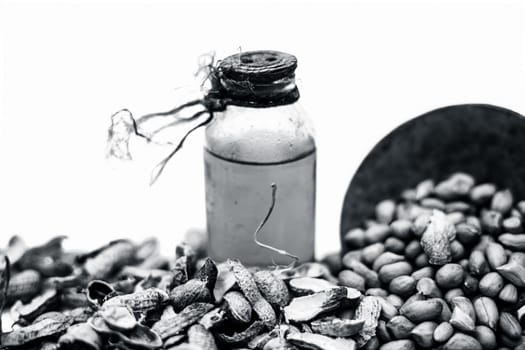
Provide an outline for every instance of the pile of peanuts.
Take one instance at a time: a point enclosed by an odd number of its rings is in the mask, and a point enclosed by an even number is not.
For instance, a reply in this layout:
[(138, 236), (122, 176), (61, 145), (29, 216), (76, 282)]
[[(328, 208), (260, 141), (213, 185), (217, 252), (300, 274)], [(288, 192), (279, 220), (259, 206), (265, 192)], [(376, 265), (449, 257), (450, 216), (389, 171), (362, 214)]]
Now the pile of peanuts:
[(114, 241), (90, 252), (68, 252), (61, 248), (64, 237), (56, 237), (39, 246), (29, 248), (19, 236), (13, 237), (2, 254), (4, 264), (0, 264), (0, 312), (4, 309), (3, 316), (9, 316), (12, 322), (4, 325), (0, 340), (0, 348), (11, 350), (27, 349), (54, 350), (62, 349), (117, 350), (143, 349), (200, 350), (239, 349), (284, 350), (310, 349), (333, 350), (352, 350), (367, 343), (376, 333), (381, 307), (378, 297), (364, 296), (355, 288), (340, 286), (325, 264), (310, 261), (297, 266), (247, 267), (235, 259), (216, 263), (205, 255), (205, 237), (200, 237), (194, 232), (175, 248), (175, 255), (170, 258), (159, 255), (159, 241), (153, 237), (138, 244), (126, 239)]
[(428, 349), (458, 350), (525, 349), (525, 334), (522, 329), (525, 311), (525, 235), (524, 230), (525, 202), (516, 202), (510, 189), (499, 189), (492, 183), (476, 184), (475, 179), (467, 173), (454, 173), (449, 178), (437, 183), (430, 179), (424, 180), (415, 187), (402, 192), (399, 198), (382, 200), (375, 208), (375, 218), (364, 222), (363, 227), (349, 230), (344, 237), (344, 252), (339, 269), (334, 257), (325, 259), (338, 271), (339, 284), (357, 289), (369, 296), (378, 296), (382, 309), (375, 336), (362, 348), (388, 350)]
[(63, 349), (118, 350), (141, 349), (203, 350), (226, 349), (295, 350), (405, 350), (428, 349), (457, 350), (525, 350), (525, 334), (522, 329), (525, 316), (525, 202), (516, 202), (510, 189), (499, 189), (492, 183), (476, 184), (473, 177), (464, 173), (456, 173), (438, 183), (426, 180), (405, 191), (397, 199), (386, 199), (377, 204), (375, 218), (364, 222), (363, 227), (351, 229), (345, 234), (343, 252), (328, 256), (322, 262), (309, 262), (297, 266), (249, 267), (234, 259), (217, 263), (206, 256), (206, 235), (193, 232), (176, 248), (173, 258), (159, 255), (159, 241), (154, 237), (137, 244), (125, 239), (111, 242), (90, 252), (67, 252), (62, 247), (63, 237), (56, 237), (41, 246), (28, 247), (20, 237), (13, 237), (0, 256), (0, 313), (12, 319), (13, 324), (3, 324), (0, 349)]

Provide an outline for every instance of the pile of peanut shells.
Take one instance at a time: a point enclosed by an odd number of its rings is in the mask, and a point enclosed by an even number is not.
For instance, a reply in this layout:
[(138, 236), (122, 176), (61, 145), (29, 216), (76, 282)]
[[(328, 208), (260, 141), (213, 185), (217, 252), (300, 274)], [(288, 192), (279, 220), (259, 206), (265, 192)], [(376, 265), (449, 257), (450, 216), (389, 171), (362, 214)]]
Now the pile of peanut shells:
[(57, 237), (40, 246), (28, 248), (20, 237), (13, 237), (2, 254), (8, 258), (0, 269), (0, 307), (4, 308), (4, 319), (10, 318), (13, 324), (4, 324), (0, 349), (123, 349), (191, 349), (195, 350), (234, 349), (299, 349), (352, 350), (367, 343), (375, 334), (381, 308), (379, 297), (365, 296), (355, 288), (340, 286), (325, 264), (314, 262), (266, 269), (245, 267), (240, 261), (232, 259), (218, 264), (205, 256), (205, 239), (194, 232), (183, 243), (177, 246), (171, 259), (159, 256), (159, 241), (153, 237), (139, 244), (126, 240), (115, 241), (93, 251), (84, 253), (64, 251), (62, 243), (65, 237)]
[(464, 173), (456, 173), (438, 183), (428, 179), (401, 193), (400, 198), (384, 200), (377, 204), (375, 218), (364, 222), (363, 228), (355, 228), (345, 234), (342, 263), (333, 257), (326, 259), (338, 270), (337, 263), (343, 264), (338, 274), (339, 284), (357, 289), (365, 295), (378, 297), (382, 308), (375, 336), (369, 340), (364, 349), (398, 350), (419, 349), (468, 350), (512, 349), (525, 350), (525, 334), (522, 329), (525, 319), (525, 202), (516, 202), (510, 189), (499, 189), (492, 183), (476, 184), (473, 177)]

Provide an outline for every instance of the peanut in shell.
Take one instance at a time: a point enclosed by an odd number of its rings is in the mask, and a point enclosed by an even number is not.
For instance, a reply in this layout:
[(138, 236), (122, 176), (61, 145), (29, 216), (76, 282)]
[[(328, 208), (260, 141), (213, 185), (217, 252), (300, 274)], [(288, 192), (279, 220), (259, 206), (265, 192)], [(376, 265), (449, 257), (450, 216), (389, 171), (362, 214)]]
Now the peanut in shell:
[(88, 275), (95, 279), (103, 279), (109, 276), (110, 274), (128, 264), (134, 259), (136, 250), (135, 246), (130, 241), (122, 240), (108, 246), (93, 257), (87, 259), (84, 265), (84, 268)]
[(196, 302), (212, 302), (212, 295), (210, 290), (207, 286), (207, 282), (200, 279), (194, 278), (196, 279), (191, 279), (185, 283), (180, 285), (173, 288), (169, 294), (169, 299), (176, 311), (180, 311), (189, 305)]
[(273, 306), (278, 308), (286, 306), (290, 300), (290, 295), (287, 287), (284, 281), (276, 276), (271, 272), (267, 270), (261, 270), (253, 274), (254, 279), (257, 286), (265, 299)]
[(262, 296), (257, 286), (251, 273), (237, 260), (228, 259), (228, 264), (235, 277), (237, 283), (246, 298), (252, 306), (253, 310), (263, 322), (266, 327), (271, 329), (276, 323), (276, 316), (274, 311), (270, 304)]
[(252, 313), (252, 308), (250, 304), (243, 295), (243, 294), (237, 291), (230, 291), (224, 295), (224, 300), (227, 306), (227, 310), (229, 314), (235, 320), (242, 323), (249, 323), (251, 319)]
[(196, 323), (207, 313), (214, 308), (212, 304), (202, 303), (195, 303), (188, 306), (178, 314), (158, 321), (152, 326), (152, 330), (155, 332), (164, 340), (172, 336), (179, 334), (192, 325)]
[(75, 323), (79, 323), (86, 322), (94, 314), (94, 310), (90, 307), (78, 307), (64, 312), (64, 315), (72, 320), (71, 322), (75, 324)]
[(48, 311), (55, 307), (59, 301), (59, 296), (58, 292), (54, 289), (49, 289), (44, 291), (40, 294), (32, 299), (28, 304), (22, 304), (21, 301), (17, 301), (12, 307), (12, 311), (17, 314), (19, 318), (29, 322), (33, 320), (37, 317), (43, 313)]
[(121, 305), (129, 307), (134, 312), (145, 312), (158, 309), (169, 301), (169, 297), (166, 292), (157, 288), (150, 288), (145, 290), (129, 294), (119, 295), (109, 299), (104, 302), (103, 306), (108, 307), (114, 305)]
[(205, 283), (207, 289), (211, 292), (213, 291), (218, 277), (218, 269), (215, 263), (212, 259), (208, 258), (204, 258), (201, 266), (199, 270), (195, 274), (194, 278), (199, 280)]
[(2, 334), (0, 344), (7, 347), (11, 347), (20, 346), (39, 339), (59, 334), (65, 331), (70, 325), (70, 319), (65, 316), (57, 313), (54, 317), (50, 317), (37, 320), (30, 325), (16, 329), (8, 333)]
[(170, 271), (173, 276), (173, 281), (171, 286), (172, 288), (185, 283), (188, 281), (190, 273), (190, 266), (191, 262), (187, 256), (182, 256), (177, 258), (171, 267)]
[(10, 280), (7, 291), (7, 298), (8, 302), (14, 301), (20, 299), (23, 301), (29, 300), (40, 292), (42, 284), (42, 281), (40, 273), (34, 270), (25, 270), (21, 272), (13, 275)]

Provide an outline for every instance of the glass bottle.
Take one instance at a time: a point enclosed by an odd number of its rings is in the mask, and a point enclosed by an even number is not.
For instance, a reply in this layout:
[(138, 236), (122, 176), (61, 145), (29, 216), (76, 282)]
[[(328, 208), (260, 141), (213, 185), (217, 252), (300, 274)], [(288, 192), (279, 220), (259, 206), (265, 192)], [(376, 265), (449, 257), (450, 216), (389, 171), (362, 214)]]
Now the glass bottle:
[(226, 111), (215, 113), (213, 121), (206, 128), (206, 143), (204, 151), (206, 191), (206, 202), (209, 255), (218, 262), (234, 257), (249, 265), (287, 264), (291, 262), (290, 258), (256, 245), (253, 234), (267, 213), (271, 203), (271, 184), (275, 183), (277, 187), (275, 205), (272, 214), (256, 238), (261, 242), (286, 251), (299, 257), (300, 261), (313, 260), (314, 254), (316, 168), (316, 147), (311, 123), (298, 102), (299, 96), (294, 73), (297, 63), (295, 56), (275, 51), (256, 51), (237, 54), (226, 58), (219, 64), (214, 85), (215, 93), (228, 100)]

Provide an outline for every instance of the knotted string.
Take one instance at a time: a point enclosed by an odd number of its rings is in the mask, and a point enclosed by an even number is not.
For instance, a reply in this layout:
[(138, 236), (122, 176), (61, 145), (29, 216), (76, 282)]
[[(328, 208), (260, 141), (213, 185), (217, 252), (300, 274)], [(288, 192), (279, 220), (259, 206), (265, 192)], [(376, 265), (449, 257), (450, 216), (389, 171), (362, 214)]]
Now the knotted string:
[[(149, 143), (175, 146), (173, 150), (160, 162), (155, 166), (151, 174), (150, 185), (156, 182), (168, 163), (182, 147), (188, 136), (196, 130), (207, 125), (213, 120), (215, 112), (222, 112), (230, 105), (254, 107), (264, 107), (275, 106), (293, 103), (300, 97), (292, 75), (288, 77), (265, 83), (255, 83), (248, 80), (241, 80), (229, 78), (224, 75), (219, 62), (215, 62), (213, 53), (201, 56), (201, 62), (196, 75), (200, 74), (205, 76), (201, 85), (202, 89), (208, 83), (210, 87), (201, 98), (189, 101), (167, 111), (147, 114), (135, 119), (132, 113), (127, 109), (123, 109), (111, 115), (111, 123), (108, 133), (108, 145), (107, 156), (127, 160), (132, 158), (129, 149), (129, 142), (132, 135), (145, 139)], [(187, 131), (177, 144), (170, 142), (159, 142), (155, 140), (155, 136), (166, 129), (197, 120), (204, 115), (208, 115), (205, 119)], [(174, 119), (150, 132), (146, 132), (142, 127), (146, 123), (158, 117), (163, 121), (170, 116)], [(204, 108), (185, 118), (180, 117), (180, 113), (184, 110), (199, 106)]]
[[(207, 125), (213, 120), (214, 112), (224, 111), (228, 103), (228, 99), (218, 99), (205, 96), (204, 98), (190, 101), (168, 111), (156, 113), (148, 114), (136, 119), (128, 109), (122, 109), (111, 116), (111, 124), (108, 133), (108, 156), (115, 157), (121, 159), (131, 159), (131, 154), (129, 150), (129, 141), (131, 134), (145, 139), (149, 143), (163, 144), (154, 140), (155, 135), (166, 129), (185, 123), (197, 120), (203, 115), (207, 115), (207, 118), (195, 126), (188, 130), (175, 146), (173, 150), (160, 162), (156, 165), (151, 174), (150, 185), (155, 183), (164, 170), (167, 164), (183, 146), (188, 136), (196, 130)], [(174, 116), (174, 120), (160, 127), (149, 133), (146, 133), (141, 130), (140, 125), (156, 117), (167, 117)], [(182, 110), (199, 105), (205, 108), (196, 112), (188, 118), (181, 118), (178, 115)], [(164, 144), (173, 145), (170, 141)]]

